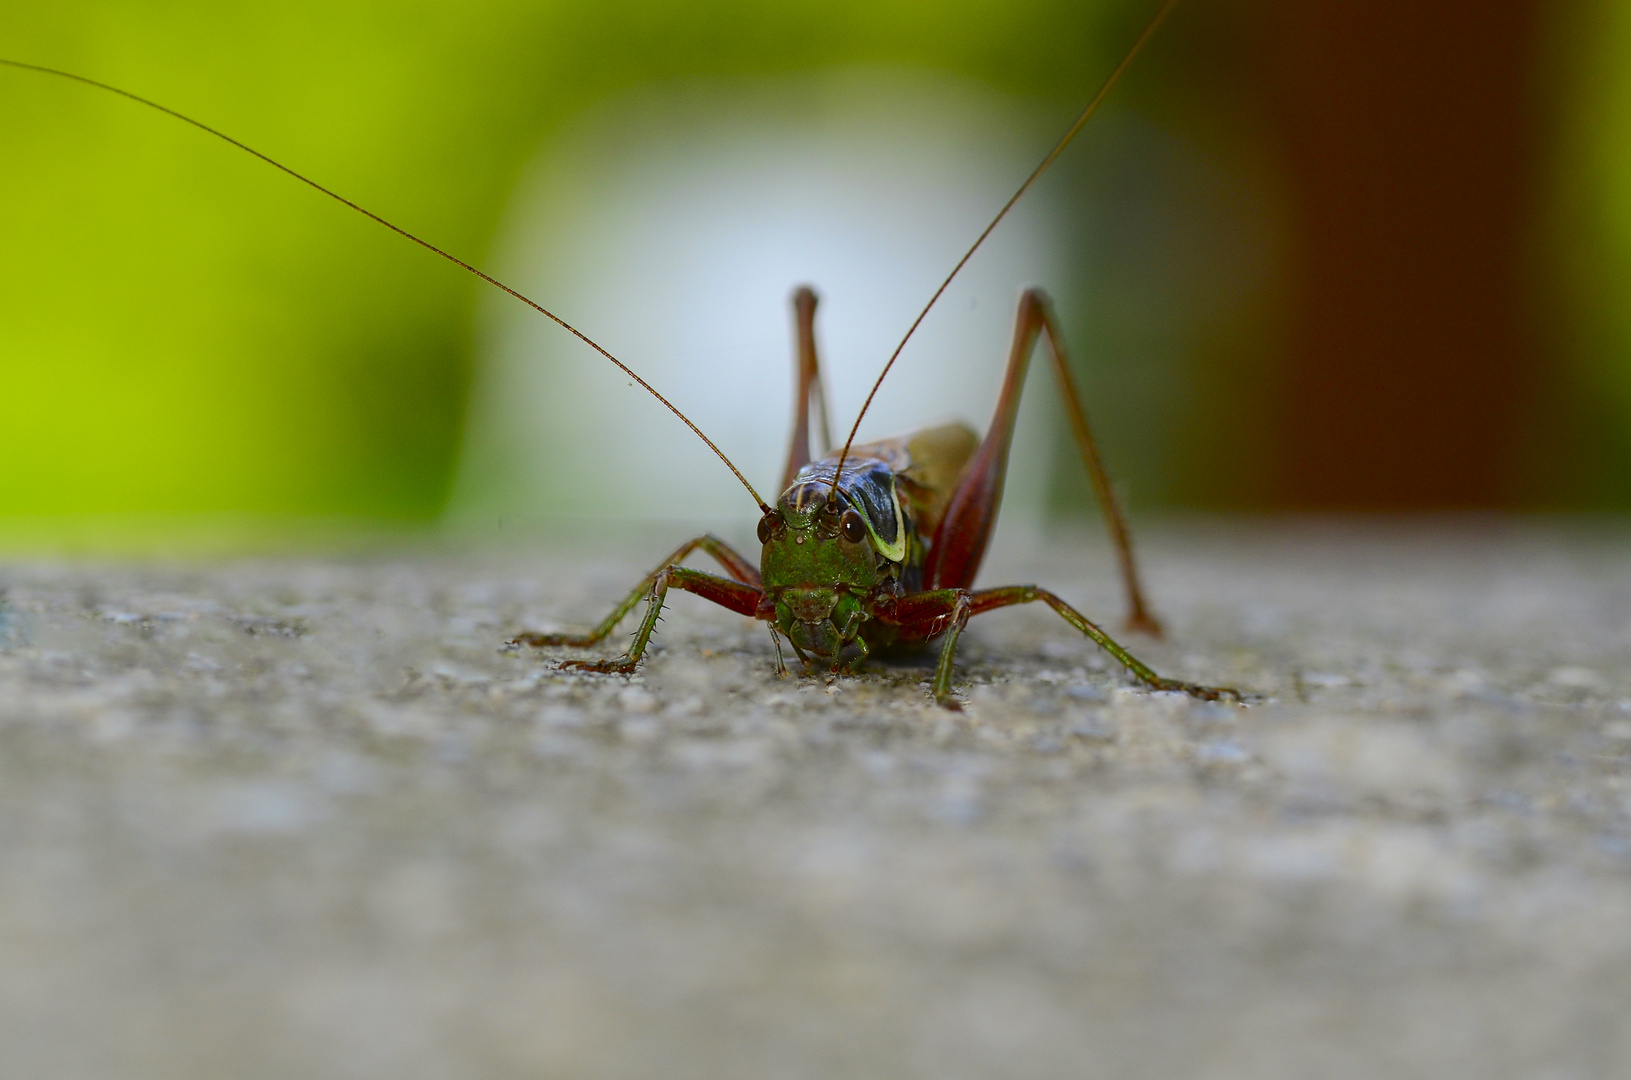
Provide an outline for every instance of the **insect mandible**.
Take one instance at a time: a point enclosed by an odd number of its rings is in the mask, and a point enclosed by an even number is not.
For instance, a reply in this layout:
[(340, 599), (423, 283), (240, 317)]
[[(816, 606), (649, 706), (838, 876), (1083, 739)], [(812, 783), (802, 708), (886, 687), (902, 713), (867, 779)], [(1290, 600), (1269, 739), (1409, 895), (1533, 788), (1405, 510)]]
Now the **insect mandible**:
[[(1177, 2), (1166, 0), (1073, 124), (975, 240), (919, 313), (879, 373), (840, 451), (813, 460), (810, 447), (813, 417), (831, 446), (814, 331), (816, 296), (807, 286), (794, 292), (797, 338), (794, 425), (779, 498), (768, 505), (717, 446), (670, 401), (616, 357), (562, 318), (487, 273), (219, 130), (137, 94), (70, 72), (0, 57), (0, 65), (58, 76), (123, 96), (212, 134), (429, 250), (531, 307), (586, 343), (669, 409), (719, 457), (759, 504), (761, 556), (758, 567), (713, 535), (698, 536), (677, 548), (592, 630), (581, 634), (521, 634), (506, 645), (593, 647), (644, 599), (646, 609), (628, 650), (617, 658), (560, 660), (561, 667), (604, 673), (632, 673), (642, 660), (670, 588), (678, 588), (769, 625), (778, 675), (787, 675), (783, 639), (806, 666), (845, 670), (870, 657), (941, 644), (931, 692), (940, 705), (957, 708), (952, 686), (956, 644), (970, 617), (990, 610), (1043, 601), (1151, 689), (1179, 691), (1207, 699), (1242, 696), (1233, 688), (1204, 686), (1162, 677), (1055, 594), (1031, 585), (972, 589), (998, 513), (1024, 378), (1038, 339), (1044, 337), (1066, 414), (1117, 552), (1129, 603), (1128, 628), (1158, 635), (1161, 631), (1143, 596), (1124, 516), (1105, 471), (1066, 359), (1062, 335), (1045, 294), (1033, 288), (1023, 293), (996, 411), (983, 439), (965, 424), (948, 424), (895, 438), (856, 445), (855, 434), (879, 387), (929, 310), (1012, 207), (1070, 144)], [(725, 576), (682, 565), (698, 549), (715, 558)]]

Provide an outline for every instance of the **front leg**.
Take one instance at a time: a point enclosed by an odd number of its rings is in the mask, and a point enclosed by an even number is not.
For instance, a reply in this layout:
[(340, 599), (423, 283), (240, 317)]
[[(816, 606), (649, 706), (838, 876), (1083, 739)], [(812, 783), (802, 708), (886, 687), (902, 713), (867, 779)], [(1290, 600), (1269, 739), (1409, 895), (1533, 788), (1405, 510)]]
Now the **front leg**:
[(658, 577), (665, 571), (679, 564), (693, 551), (699, 549), (714, 557), (735, 581), (758, 589), (761, 576), (755, 567), (721, 540), (708, 534), (693, 539), (681, 546), (641, 581), (621, 603), (595, 628), (584, 634), (554, 633), (523, 633), (508, 641), (507, 645), (589, 647), (602, 641), (642, 598), (649, 597)]
[(655, 573), (647, 598), (647, 609), (628, 651), (618, 658), (595, 660), (567, 660), (560, 663), (560, 667), (603, 673), (630, 674), (636, 669), (655, 629), (669, 586), (675, 586), (749, 617), (754, 616), (763, 592), (757, 587), (683, 566), (668, 566)]
[(845, 645), (854, 646), (858, 653), (846, 660), (840, 659), (833, 664), (831, 669), (834, 673), (855, 671), (858, 665), (862, 664), (870, 657), (870, 648), (859, 630), (868, 617), (863, 611), (854, 611), (839, 634)]
[(906, 636), (925, 640), (944, 635), (932, 687), (933, 696), (942, 707), (959, 710), (962, 706), (952, 694), (951, 684), (956, 642), (973, 611), (969, 589), (952, 588), (927, 591), (884, 599), (875, 606), (873, 615), (882, 623), (900, 628)]

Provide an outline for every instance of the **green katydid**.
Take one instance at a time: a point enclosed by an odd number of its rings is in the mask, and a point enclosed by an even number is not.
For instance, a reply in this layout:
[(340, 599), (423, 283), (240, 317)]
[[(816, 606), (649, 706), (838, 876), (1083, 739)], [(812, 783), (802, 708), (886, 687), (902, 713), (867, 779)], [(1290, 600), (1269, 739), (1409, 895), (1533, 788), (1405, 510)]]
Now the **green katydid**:
[[(1042, 292), (1029, 289), (1022, 297), (1007, 369), (992, 423), (982, 440), (966, 425), (952, 424), (863, 445), (854, 442), (861, 420), (902, 349), (951, 281), (1015, 204), (1076, 136), (1177, 2), (1166, 0), (1071, 127), (975, 240), (917, 316), (879, 374), (840, 452), (812, 461), (810, 442), (812, 412), (826, 420), (814, 331), (815, 293), (802, 287), (794, 295), (798, 343), (794, 430), (779, 499), (769, 506), (717, 446), (671, 402), (611, 353), (551, 311), (483, 271), (215, 128), (131, 92), (71, 72), (0, 58), (0, 65), (64, 77), (144, 104), (220, 138), (433, 252), (533, 308), (579, 338), (669, 409), (720, 458), (760, 506), (758, 567), (712, 535), (682, 545), (639, 584), (598, 626), (584, 634), (523, 634), (509, 645), (587, 647), (600, 642), (644, 599), (646, 610), (628, 651), (613, 659), (560, 661), (562, 667), (605, 673), (632, 673), (642, 658), (671, 586), (770, 624), (778, 674), (785, 674), (784, 637), (804, 663), (843, 670), (871, 655), (942, 642), (932, 690), (939, 704), (956, 708), (952, 682), (956, 642), (971, 616), (999, 608), (1042, 600), (1150, 687), (1214, 699), (1239, 692), (1163, 678), (1055, 594), (1029, 585), (972, 590), (998, 511), (1024, 376), (1038, 337), (1045, 337), (1066, 413), (1114, 541), (1129, 602), (1128, 628), (1159, 635), (1160, 629), (1144, 599), (1122, 510), (1106, 475), (1070, 372), (1059, 327)], [(717, 559), (727, 577), (681, 565), (697, 549)]]

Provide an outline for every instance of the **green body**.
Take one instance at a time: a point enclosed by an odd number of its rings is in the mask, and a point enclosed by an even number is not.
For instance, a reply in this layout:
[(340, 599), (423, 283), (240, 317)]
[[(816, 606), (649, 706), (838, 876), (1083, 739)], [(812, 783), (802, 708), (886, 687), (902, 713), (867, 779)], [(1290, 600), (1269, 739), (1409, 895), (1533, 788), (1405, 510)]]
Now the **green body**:
[[(920, 592), (926, 553), (950, 494), (977, 444), (977, 435), (965, 425), (954, 424), (853, 448), (839, 478), (833, 502), (836, 454), (802, 467), (761, 526), (761, 572), (766, 601), (774, 605), (774, 627), (791, 642), (801, 659), (841, 666), (891, 646), (919, 646), (928, 638), (909, 634), (873, 618), (875, 605), (882, 599)], [(845, 515), (858, 515), (862, 529), (844, 530)]]

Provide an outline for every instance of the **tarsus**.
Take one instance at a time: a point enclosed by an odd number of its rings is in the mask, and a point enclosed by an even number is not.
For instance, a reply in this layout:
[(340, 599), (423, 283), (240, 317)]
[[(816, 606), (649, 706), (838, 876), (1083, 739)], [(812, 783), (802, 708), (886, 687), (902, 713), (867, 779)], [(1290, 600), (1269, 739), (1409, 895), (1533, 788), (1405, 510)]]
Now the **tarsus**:
[(680, 410), (652, 386), (599, 344), (555, 314), (515, 289), (445, 250), (365, 208), (260, 151), (202, 122), (173, 109), (124, 89), (64, 70), (0, 57), (0, 65), (64, 78), (121, 96), (193, 126), (255, 157), (405, 238), (423, 247), (536, 310), (588, 345), (637, 383), (677, 417), (712, 450), (748, 491), (764, 514), (771, 510), (730, 459)]
[(882, 383), (906, 345), (928, 313), (965, 265), (1016, 203), (1063, 152), (1098, 109), (1110, 92), (1179, 0), (1166, 0), (1068, 130), (1008, 200), (959, 260), (915, 318), (873, 384), (849, 433), (834, 471), (829, 501), (835, 500), (843, 466), (860, 425)]

